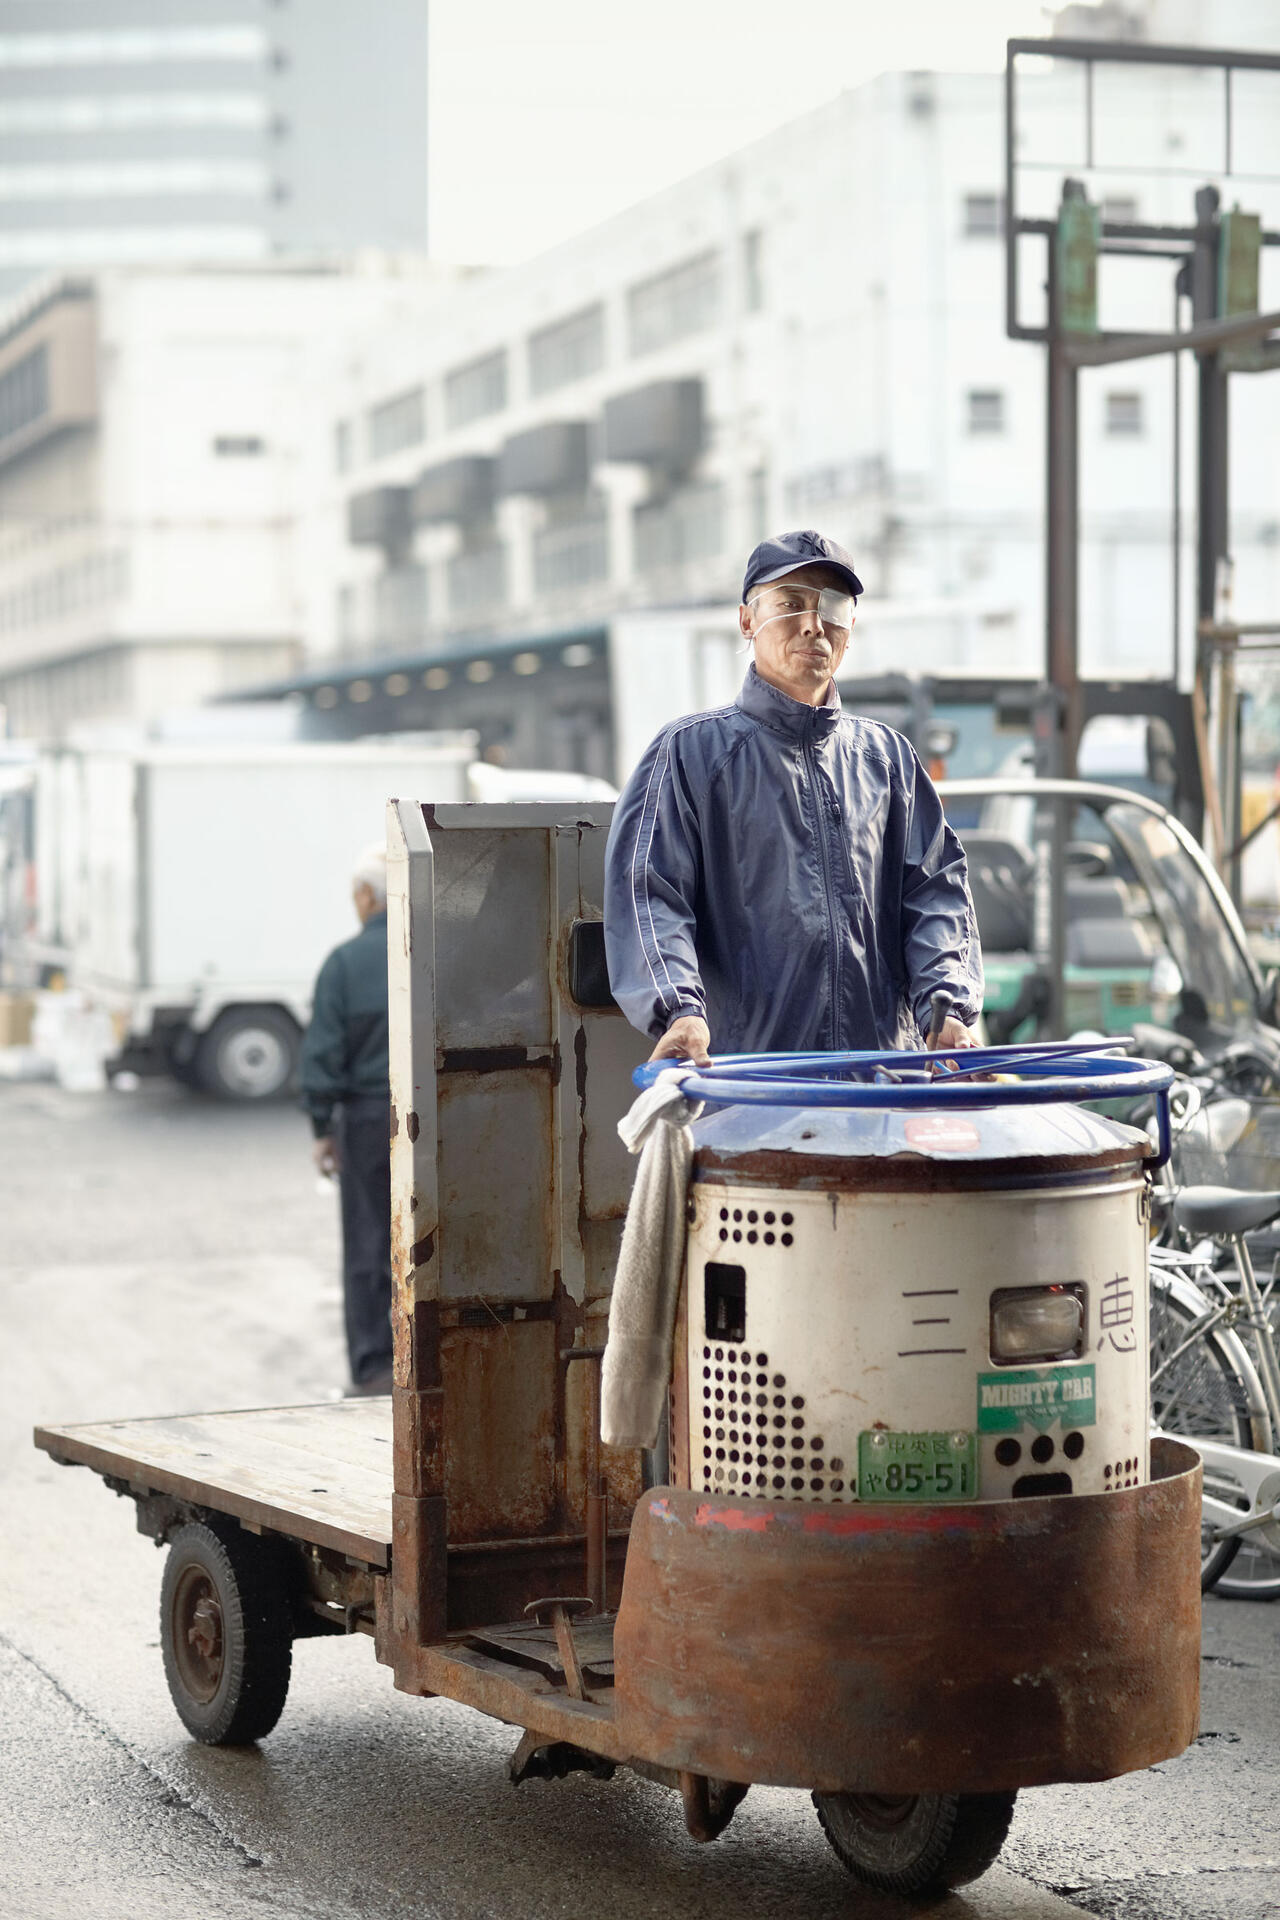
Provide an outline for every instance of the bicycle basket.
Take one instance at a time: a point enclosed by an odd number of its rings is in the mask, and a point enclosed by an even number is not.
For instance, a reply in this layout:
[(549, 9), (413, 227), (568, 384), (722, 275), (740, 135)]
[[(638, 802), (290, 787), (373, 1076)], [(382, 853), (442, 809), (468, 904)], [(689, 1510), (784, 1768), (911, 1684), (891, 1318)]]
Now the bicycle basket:
[(1177, 1185), (1211, 1185), (1258, 1190), (1280, 1190), (1280, 1098), (1229, 1097), (1202, 1106), (1182, 1127), (1174, 1122), (1172, 1166)]

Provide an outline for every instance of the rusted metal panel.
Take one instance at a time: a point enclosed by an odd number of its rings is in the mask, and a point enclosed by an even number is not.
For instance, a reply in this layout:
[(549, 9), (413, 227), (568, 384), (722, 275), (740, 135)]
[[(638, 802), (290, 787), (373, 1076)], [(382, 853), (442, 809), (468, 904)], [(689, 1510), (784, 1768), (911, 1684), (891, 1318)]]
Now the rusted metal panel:
[(550, 1257), (553, 1165), (553, 1092), (547, 1070), (528, 1067), (490, 1074), (462, 1073), (441, 1076), (438, 1083), (440, 1246), (440, 1295), (443, 1300), (483, 1296), (510, 1301), (534, 1301), (551, 1297), (553, 1263)]
[(398, 1686), (413, 1649), (443, 1639), (447, 1629), (446, 1593), (447, 1587), (446, 1511), (443, 1497), (416, 1498), (397, 1492), (392, 1495), (392, 1617), (396, 1648), (394, 1663)]
[(588, 1039), (584, 1095), (585, 1146), (583, 1158), (583, 1206), (588, 1218), (621, 1222), (628, 1204), (636, 1162), (623, 1147), (615, 1129), (636, 1095), (630, 1074), (649, 1055), (650, 1045), (616, 1013), (597, 1012), (583, 1015), (583, 1025)]
[(628, 1757), (615, 1725), (611, 1705), (590, 1700), (575, 1700), (540, 1673), (495, 1660), (478, 1650), (453, 1646), (424, 1648), (417, 1659), (416, 1679), (418, 1691), (444, 1694), (486, 1713), (555, 1740), (565, 1740), (618, 1762)]
[(548, 836), (545, 832), (494, 829), (482, 823), (490, 810), (475, 810), (464, 831), (441, 830), (431, 835), (435, 858), (434, 876), (436, 1047), (546, 1046), (551, 1026), (550, 984), (545, 959), (549, 935)]
[(441, 1337), (445, 1387), (445, 1485), (449, 1508), (449, 1538), (456, 1542), (535, 1534), (558, 1529), (556, 1466), (559, 1393), (556, 1326), (548, 1321), (516, 1321), (450, 1329)]
[[(568, 989), (571, 926), (600, 915), (608, 808), (424, 808), (398, 801), (388, 811), (396, 1445), (395, 1492), (408, 1502), (440, 1501), (451, 1550), (518, 1537), (560, 1540), (586, 1526), (589, 1397), (559, 1354), (574, 1346), (602, 1344), (615, 1256), (632, 1171), (615, 1128), (631, 1097), (629, 1070), (645, 1049), (616, 1011), (579, 1008)], [(496, 1619), (512, 1598), (538, 1597), (537, 1559), (463, 1572), (453, 1552), (448, 1578), (450, 1619)], [(443, 1605), (444, 1570), (408, 1567), (398, 1551), (391, 1577), (408, 1602), (383, 1621), (380, 1646), (390, 1652), (398, 1618), (425, 1617), (428, 1587)], [(611, 1526), (626, 1526), (642, 1480), (639, 1454), (601, 1455)], [(397, 1683), (413, 1685), (408, 1645), (395, 1646)], [(406, 1533), (405, 1552), (427, 1550), (429, 1535), (419, 1526)]]
[[(733, 1186), (765, 1186), (775, 1190), (810, 1190), (841, 1192), (889, 1192), (990, 1191), (993, 1175), (991, 1164), (980, 1161), (953, 1163), (911, 1154), (862, 1158), (762, 1149), (750, 1152), (721, 1152), (712, 1147), (699, 1146), (692, 1178)], [(1142, 1148), (1119, 1147), (1102, 1153), (1002, 1159), (997, 1169), (1002, 1185), (1079, 1173), (1090, 1177), (1117, 1170), (1140, 1172), (1146, 1156)]]
[(418, 803), (391, 799), (387, 809), (389, 1043), (391, 1106), (391, 1193), (394, 1474), (393, 1515), (398, 1532), (389, 1590), (380, 1592), (375, 1643), (379, 1659), (391, 1663), (398, 1687), (412, 1685), (411, 1658), (425, 1636), (440, 1638), (447, 1619), (447, 1516), (444, 1500), (445, 1460), (438, 1429), (423, 1448), (424, 1408), (418, 1396), (442, 1386), (439, 1344), (439, 1208), (435, 1054), (435, 856)]
[(439, 1492), (445, 1472), (444, 1455), (445, 1412), (443, 1387), (435, 1387), (420, 1391), (412, 1388), (397, 1389), (398, 1396), (394, 1446), (394, 1483), (396, 1490), (416, 1498), (425, 1497)]
[[(448, 1622), (450, 1633), (518, 1620), (529, 1601), (583, 1584), (587, 1543), (581, 1534), (507, 1542), (483, 1542), (450, 1547), (448, 1559)], [(621, 1591), (628, 1536), (624, 1529), (609, 1537), (607, 1557), (608, 1591), (616, 1597)]]
[(657, 1764), (734, 1780), (841, 1792), (998, 1791), (1057, 1781), (1098, 1781), (1181, 1753), (1197, 1728), (1200, 1637), (1199, 1544), (1201, 1474), (1197, 1455), (1179, 1442), (1153, 1442), (1153, 1484), (1118, 1493), (940, 1507), (737, 1502), (671, 1489), (655, 1490), (636, 1509), (616, 1637), (618, 1731), (625, 1746)]

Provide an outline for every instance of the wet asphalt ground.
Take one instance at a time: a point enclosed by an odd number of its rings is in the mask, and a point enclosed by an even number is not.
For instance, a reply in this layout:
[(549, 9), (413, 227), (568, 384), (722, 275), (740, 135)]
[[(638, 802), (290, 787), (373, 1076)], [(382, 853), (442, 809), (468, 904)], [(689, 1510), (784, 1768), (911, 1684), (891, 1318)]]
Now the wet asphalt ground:
[(718, 1843), (699, 1848), (686, 1837), (675, 1796), (630, 1775), (510, 1787), (503, 1772), (516, 1735), (451, 1703), (399, 1696), (364, 1638), (299, 1642), (285, 1717), (259, 1749), (209, 1750), (190, 1743), (171, 1709), (160, 1664), (156, 1614), (162, 1558), (133, 1528), (133, 1510), (86, 1471), (59, 1469), (29, 1445), (32, 1424), (324, 1399), (343, 1382), (334, 1194), (317, 1190), (303, 1121), (287, 1109), (229, 1110), (160, 1084), (130, 1094), (70, 1095), (46, 1085), (0, 1084), (0, 1790), (0, 1920), (270, 1920), (433, 1920), (437, 1917), (720, 1920), (894, 1919), (921, 1910), (943, 1920), (1048, 1920), (1081, 1912), (1133, 1920), (1259, 1920), (1280, 1914), (1280, 1607), (1210, 1600), (1205, 1609), (1203, 1735), (1184, 1757), (1103, 1788), (1048, 1788), (1024, 1794), (1000, 1865), (970, 1889), (920, 1909), (858, 1892), (828, 1850), (805, 1795), (756, 1789)]

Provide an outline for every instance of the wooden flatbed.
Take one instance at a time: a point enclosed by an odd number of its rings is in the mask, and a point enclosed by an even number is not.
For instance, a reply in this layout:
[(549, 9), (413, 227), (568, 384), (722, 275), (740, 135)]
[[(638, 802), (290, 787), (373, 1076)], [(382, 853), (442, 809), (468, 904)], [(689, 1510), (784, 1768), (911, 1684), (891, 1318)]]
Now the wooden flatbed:
[(385, 1570), (391, 1560), (392, 1418), (390, 1397), (360, 1398), (309, 1406), (222, 1412), (36, 1428), (34, 1442), (59, 1463), (85, 1466), (125, 1485), (134, 1496), (160, 1494), (231, 1515), (254, 1528), (264, 1528), (337, 1552), (372, 1569)]

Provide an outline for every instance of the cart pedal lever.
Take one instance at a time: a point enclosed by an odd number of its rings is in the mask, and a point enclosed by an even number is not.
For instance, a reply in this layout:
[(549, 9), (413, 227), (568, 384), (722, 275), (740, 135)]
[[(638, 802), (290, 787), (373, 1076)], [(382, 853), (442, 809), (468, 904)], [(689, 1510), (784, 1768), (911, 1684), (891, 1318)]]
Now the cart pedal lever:
[(574, 1616), (585, 1616), (594, 1611), (594, 1602), (585, 1596), (553, 1596), (532, 1601), (524, 1609), (526, 1617), (531, 1617), (540, 1624), (550, 1624), (554, 1631), (557, 1649), (565, 1677), (566, 1688), (571, 1698), (585, 1701), (588, 1697), (573, 1633), (572, 1620)]

